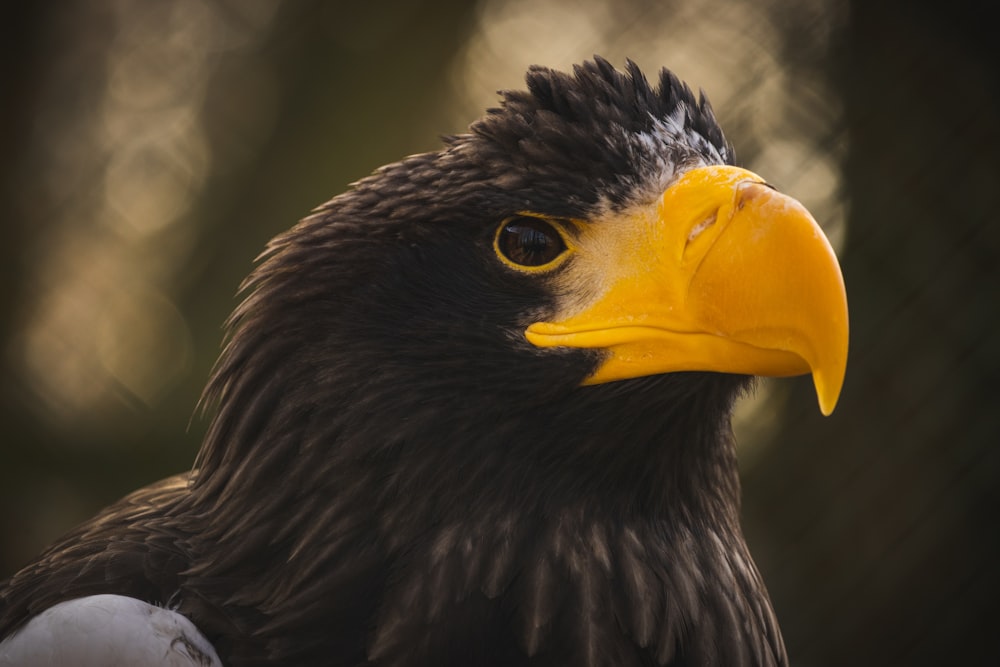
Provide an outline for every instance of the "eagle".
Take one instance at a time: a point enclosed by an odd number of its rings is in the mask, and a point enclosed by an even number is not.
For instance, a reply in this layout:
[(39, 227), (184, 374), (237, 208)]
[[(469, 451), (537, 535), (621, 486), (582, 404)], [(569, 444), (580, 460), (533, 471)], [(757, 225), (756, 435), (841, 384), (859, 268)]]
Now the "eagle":
[[(380, 168), (273, 240), (246, 281), (203, 398), (210, 424), (192, 470), (134, 492), (62, 538), (0, 587), (0, 664), (47, 664), (56, 655), (110, 654), (152, 645), (145, 664), (385, 666), (783, 666), (788, 660), (771, 602), (740, 530), (737, 454), (730, 420), (735, 401), (752, 389), (755, 376), (812, 375), (822, 413), (832, 412), (844, 381), (848, 339), (847, 296), (836, 256), (818, 224), (800, 203), (740, 166), (707, 101), (665, 68), (652, 85), (631, 60), (621, 71), (599, 56), (564, 72), (533, 65), (526, 74), (526, 90), (502, 91), (500, 104), (439, 148)], [(183, 649), (186, 661), (170, 663), (164, 653)]]

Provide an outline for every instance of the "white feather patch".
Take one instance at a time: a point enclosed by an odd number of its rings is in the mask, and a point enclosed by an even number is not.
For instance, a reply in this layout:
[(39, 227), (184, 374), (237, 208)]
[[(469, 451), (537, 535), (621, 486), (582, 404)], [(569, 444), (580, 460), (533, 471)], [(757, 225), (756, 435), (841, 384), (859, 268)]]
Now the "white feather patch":
[(154, 667), (222, 667), (221, 663), (213, 647), (188, 619), (177, 612), (151, 605), (136, 599), (117, 595), (96, 595), (60, 603), (32, 618), (22, 629), (0, 642), (0, 667), (45, 667), (61, 665), (73, 665), (79, 667)]
[[(620, 134), (614, 141), (624, 141), (629, 145), (636, 176), (626, 179), (631, 189), (631, 204), (641, 206), (656, 202), (670, 184), (688, 170), (712, 164), (725, 164), (732, 158), (727, 148), (720, 149), (688, 125), (687, 110), (680, 105), (671, 115), (661, 118), (653, 118), (651, 128), (645, 132), (631, 133), (619, 127)], [(606, 201), (602, 205), (606, 210), (611, 208)]]

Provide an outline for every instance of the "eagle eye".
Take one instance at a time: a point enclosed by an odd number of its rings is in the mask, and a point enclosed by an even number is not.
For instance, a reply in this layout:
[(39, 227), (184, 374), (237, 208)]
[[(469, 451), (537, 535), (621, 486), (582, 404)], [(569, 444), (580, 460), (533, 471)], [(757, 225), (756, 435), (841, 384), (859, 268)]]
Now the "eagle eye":
[(555, 225), (542, 218), (523, 215), (518, 215), (507, 219), (500, 225), (495, 242), (495, 249), (501, 258), (516, 268), (536, 269), (546, 267), (567, 251), (566, 241)]

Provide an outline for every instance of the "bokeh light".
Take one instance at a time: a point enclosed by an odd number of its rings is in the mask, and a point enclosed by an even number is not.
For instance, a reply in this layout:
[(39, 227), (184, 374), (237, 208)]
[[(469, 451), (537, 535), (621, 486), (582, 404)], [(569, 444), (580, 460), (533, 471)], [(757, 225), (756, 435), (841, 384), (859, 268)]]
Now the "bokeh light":
[[(151, 407), (192, 368), (193, 343), (188, 325), (173, 296), (201, 230), (197, 203), (214, 166), (203, 115), (205, 100), (222, 57), (250, 49), (263, 37), (279, 5), (273, 1), (221, 4), (187, 0), (165, 3), (100, 2), (71, 3), (66, 19), (94, 29), (104, 40), (73, 31), (49, 69), (33, 146), (42, 200), (50, 202), (49, 219), (35, 246), (22, 326), (9, 353), (50, 423), (69, 430), (98, 423), (134, 400)], [(266, 124), (243, 124), (238, 142), (245, 148), (254, 144), (246, 130), (262, 131)], [(255, 109), (255, 90), (248, 89), (240, 102), (246, 109)], [(75, 90), (75, 97), (67, 100), (65, 90)]]

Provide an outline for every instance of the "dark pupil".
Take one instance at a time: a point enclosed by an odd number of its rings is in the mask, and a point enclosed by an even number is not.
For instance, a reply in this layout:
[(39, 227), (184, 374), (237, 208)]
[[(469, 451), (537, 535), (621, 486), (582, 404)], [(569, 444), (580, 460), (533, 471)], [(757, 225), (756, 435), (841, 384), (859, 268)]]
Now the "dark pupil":
[(499, 249), (510, 261), (525, 266), (540, 266), (553, 260), (566, 249), (561, 235), (546, 222), (537, 218), (520, 217), (506, 223), (498, 240)]

